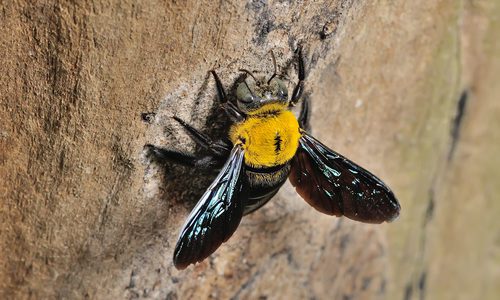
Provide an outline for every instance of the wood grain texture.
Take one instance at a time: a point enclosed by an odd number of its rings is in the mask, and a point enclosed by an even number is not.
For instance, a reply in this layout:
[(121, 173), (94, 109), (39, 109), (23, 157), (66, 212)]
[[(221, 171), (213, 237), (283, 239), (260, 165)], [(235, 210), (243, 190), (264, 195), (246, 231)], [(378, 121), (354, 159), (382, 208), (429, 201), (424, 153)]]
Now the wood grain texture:
[[(500, 124), (500, 46), (498, 41), (500, 6), (496, 0), (357, 1), (348, 0), (298, 1), (146, 1), (108, 1), (51, 2), (5, 1), (0, 4), (0, 171), (0, 298), (69, 298), (114, 299), (128, 298), (199, 299), (209, 298), (258, 299), (497, 299), (500, 292), (500, 223), (498, 219)], [(225, 85), (232, 88), (240, 67), (272, 73), (269, 51), (273, 48), (280, 70), (288, 76), (291, 88), (297, 77), (291, 61), (298, 42), (304, 44), (307, 71), (306, 94), (311, 99), (313, 134), (322, 142), (376, 174), (390, 185), (402, 204), (402, 216), (395, 223), (373, 226), (321, 215), (296, 195), (288, 182), (267, 206), (244, 219), (234, 236), (207, 260), (180, 272), (172, 265), (172, 253), (181, 224), (215, 175), (172, 165), (160, 166), (147, 160), (142, 149), (146, 142), (191, 151), (195, 146), (171, 119), (174, 114), (214, 137), (224, 135), (225, 121), (218, 116), (214, 84), (207, 71), (215, 68)], [(156, 114), (145, 123), (140, 116), (148, 111)]]

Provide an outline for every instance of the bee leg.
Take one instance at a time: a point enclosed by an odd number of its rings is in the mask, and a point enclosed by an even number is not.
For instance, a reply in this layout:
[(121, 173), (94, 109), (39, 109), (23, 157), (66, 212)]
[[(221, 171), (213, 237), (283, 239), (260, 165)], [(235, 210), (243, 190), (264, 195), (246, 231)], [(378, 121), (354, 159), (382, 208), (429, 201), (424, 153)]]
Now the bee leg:
[(305, 74), (304, 63), (302, 52), (302, 48), (300, 45), (297, 50), (298, 62), (298, 77), (299, 81), (295, 87), (293, 91), (292, 96), (290, 102), (290, 106), (295, 106), (300, 99), (302, 95), (304, 87)]
[(231, 120), (235, 122), (241, 122), (245, 120), (246, 116), (243, 112), (240, 111), (236, 105), (231, 102), (226, 102), (222, 104), (222, 107)]
[(204, 148), (208, 150), (214, 155), (220, 157), (227, 157), (231, 151), (231, 145), (226, 142), (222, 141), (215, 142), (209, 137), (205, 134), (199, 131), (179, 118), (174, 116), (173, 118), (182, 125), (192, 139), (199, 145)]
[(195, 166), (196, 157), (193, 155), (173, 150), (169, 150), (155, 146), (150, 144), (145, 144), (144, 148), (147, 152), (147, 156), (152, 158), (156, 161), (162, 163), (171, 162), (179, 164), (186, 166), (191, 166), (191, 167)]
[(234, 103), (227, 101), (227, 95), (221, 82), (218, 76), (214, 70), (210, 71), (213, 76), (216, 83), (216, 86), (218, 98), (221, 105), (224, 110), (227, 114), (233, 121), (240, 122), (244, 120), (245, 118), (245, 114), (239, 110), (237, 106)]
[(310, 126), (310, 112), (311, 114), (310, 108), (310, 104), (308, 95), (306, 94), (303, 99), (300, 114), (298, 119), (300, 127), (305, 130), (309, 132), (310, 132), (311, 127)]
[(226, 93), (222, 84), (218, 76), (214, 70), (212, 70), (210, 71), (214, 78), (216, 85), (217, 93), (220, 103), (224, 103), (227, 102), (227, 98)]
[(148, 151), (147, 155), (153, 158), (156, 162), (163, 163), (171, 162), (174, 163), (190, 167), (198, 167), (203, 169), (220, 168), (224, 163), (227, 158), (217, 157), (210, 155), (202, 156), (198, 157), (194, 155), (173, 150), (164, 149), (150, 144), (145, 145), (146, 152)]

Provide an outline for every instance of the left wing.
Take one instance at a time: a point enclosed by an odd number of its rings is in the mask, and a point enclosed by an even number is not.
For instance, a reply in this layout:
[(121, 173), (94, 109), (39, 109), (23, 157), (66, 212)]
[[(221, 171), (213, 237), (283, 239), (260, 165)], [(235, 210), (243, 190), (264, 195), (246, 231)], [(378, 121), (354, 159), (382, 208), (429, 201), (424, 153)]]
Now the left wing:
[(247, 197), (247, 185), (245, 182), (243, 161), (244, 151), (238, 144), (232, 150), (229, 158), (214, 181), (207, 190), (197, 204), (189, 216), (181, 231), (174, 253), (174, 264), (178, 270), (186, 268), (189, 264), (201, 261), (211, 254), (234, 233), (240, 222), (243, 214), (243, 207)]
[(400, 206), (392, 191), (376, 176), (339, 154), (330, 149), (310, 135), (304, 132), (300, 140), (299, 147), (292, 163), (292, 167), (289, 179), (301, 197), (317, 210), (326, 214), (339, 216), (343, 215), (354, 220), (369, 223), (391, 222), (399, 216)]

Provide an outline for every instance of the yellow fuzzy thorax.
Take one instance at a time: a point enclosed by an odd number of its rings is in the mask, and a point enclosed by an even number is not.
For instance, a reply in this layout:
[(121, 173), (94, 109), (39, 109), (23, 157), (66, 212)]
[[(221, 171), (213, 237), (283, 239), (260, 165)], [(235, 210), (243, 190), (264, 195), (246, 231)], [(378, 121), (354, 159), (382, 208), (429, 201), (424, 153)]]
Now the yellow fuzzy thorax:
[(240, 123), (235, 124), (231, 127), (229, 135), (230, 139), (233, 144), (242, 144), (244, 151), (245, 164), (251, 167), (258, 168), (266, 168), (284, 164), (293, 158), (297, 150), (299, 143), (300, 133), (298, 121), (291, 111), (287, 110), (287, 106), (280, 104), (268, 104), (250, 113), (249, 113), (246, 120)]

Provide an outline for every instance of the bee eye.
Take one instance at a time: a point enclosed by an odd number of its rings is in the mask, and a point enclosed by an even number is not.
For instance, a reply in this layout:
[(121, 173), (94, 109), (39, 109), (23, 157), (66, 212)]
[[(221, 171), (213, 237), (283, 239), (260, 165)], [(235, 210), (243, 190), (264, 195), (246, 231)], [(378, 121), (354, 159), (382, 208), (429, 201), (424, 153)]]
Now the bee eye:
[(284, 82), (281, 80), (277, 78), (273, 78), (273, 82), (275, 82), (276, 94), (279, 98), (285, 99), (288, 97), (288, 93), (287, 88)]
[(254, 101), (254, 97), (251, 95), (247, 95), (246, 97), (240, 98), (239, 99), (240, 102), (245, 103), (250, 103)]
[(288, 95), (287, 96), (287, 91), (285, 90), (280, 90), (279, 93), (279, 95), (283, 97), (287, 97)]
[(248, 103), (252, 102), (254, 97), (248, 85), (244, 82), (245, 83), (240, 83), (237, 88), (236, 95), (237, 99), (243, 103)]

